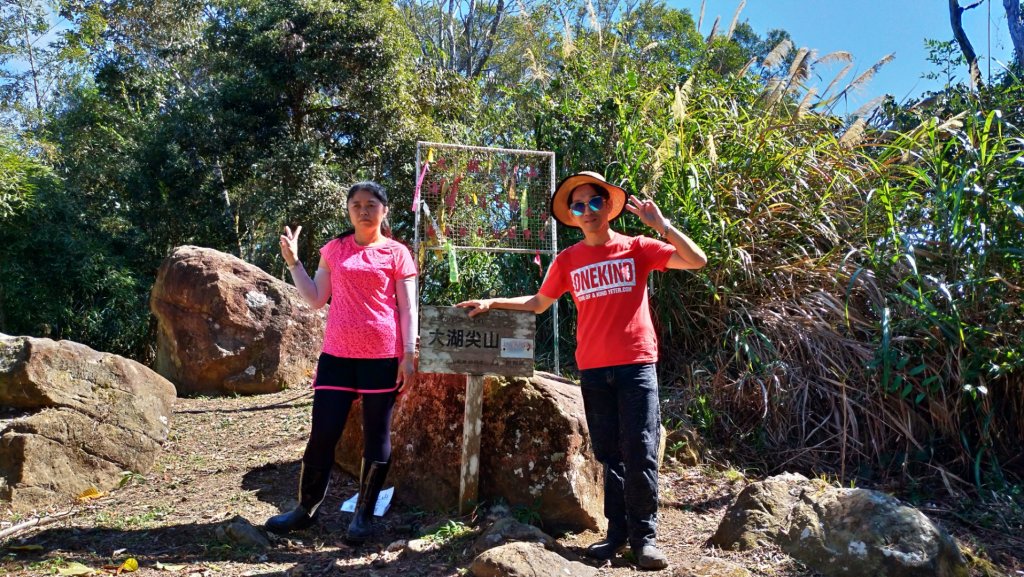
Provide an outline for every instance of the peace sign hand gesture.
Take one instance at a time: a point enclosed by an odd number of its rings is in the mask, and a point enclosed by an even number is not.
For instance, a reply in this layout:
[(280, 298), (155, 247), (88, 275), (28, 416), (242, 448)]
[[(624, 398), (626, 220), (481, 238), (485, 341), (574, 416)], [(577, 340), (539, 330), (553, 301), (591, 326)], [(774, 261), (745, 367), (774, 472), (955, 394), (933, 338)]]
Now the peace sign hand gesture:
[(638, 216), (643, 224), (653, 229), (660, 235), (664, 235), (667, 228), (670, 224), (668, 220), (664, 217), (660, 210), (652, 200), (640, 200), (635, 196), (630, 195), (625, 209)]
[(281, 254), (289, 268), (293, 267), (298, 260), (298, 238), (302, 229), (302, 225), (296, 227), (294, 232), (286, 225), (283, 233), (280, 237)]

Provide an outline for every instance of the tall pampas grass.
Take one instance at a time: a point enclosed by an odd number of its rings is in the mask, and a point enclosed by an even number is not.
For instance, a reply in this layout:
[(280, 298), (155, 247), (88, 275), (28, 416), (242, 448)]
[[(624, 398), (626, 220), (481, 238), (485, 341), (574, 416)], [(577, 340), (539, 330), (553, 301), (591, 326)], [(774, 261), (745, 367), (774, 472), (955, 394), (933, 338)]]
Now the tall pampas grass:
[(854, 117), (858, 117), (867, 118), (885, 99), (884, 95), (875, 98), (869, 101), (856, 110), (853, 114)]
[(797, 119), (803, 118), (809, 111), (811, 107), (811, 101), (817, 94), (817, 88), (811, 88), (806, 92), (797, 108), (796, 115)]
[(788, 74), (787, 84), (791, 85), (795, 83), (798, 84), (809, 78), (810, 70), (810, 62), (813, 57), (814, 52), (806, 48), (800, 48), (797, 53), (790, 67)]
[(882, 58), (871, 67), (855, 79), (848, 85), (844, 89), (840, 94), (849, 94), (850, 92), (862, 89), (882, 67), (892, 61), (895, 57), (895, 53), (890, 53)]
[(863, 117), (858, 117), (843, 134), (839, 140), (839, 146), (848, 150), (852, 149), (862, 143), (865, 137), (866, 121)]
[(822, 93), (823, 98), (846, 76), (853, 67), (853, 63), (851, 62), (845, 66), (840, 70), (829, 84)]
[(591, 26), (598, 34), (599, 45), (603, 45), (602, 29), (594, 6), (591, 0), (587, 0), (586, 5), (589, 21)]
[(716, 36), (718, 32), (718, 28), (720, 17), (716, 17), (716, 18), (708, 35), (706, 41), (707, 44), (710, 44)]
[(738, 6), (725, 37), (727, 40), (731, 40), (736, 28), (740, 14), (745, 6), (747, 0), (742, 0)]
[(744, 76), (749, 70), (757, 61), (757, 57), (752, 57), (734, 76), (740, 77)]
[(528, 60), (527, 71), (527, 79), (530, 80), (536, 81), (542, 84), (546, 83), (550, 75), (539, 63), (534, 54), (531, 48), (526, 48), (526, 55)]
[(764, 103), (766, 108), (771, 108), (781, 99), (786, 90), (785, 84), (783, 80), (778, 78), (772, 78), (767, 81), (764, 91), (761, 94), (760, 98)]
[(789, 53), (793, 47), (793, 42), (789, 39), (783, 39), (768, 53), (762, 62), (762, 67), (768, 69), (773, 68), (782, 62), (782, 61)]
[(689, 102), (693, 87), (693, 76), (690, 76), (681, 87), (676, 85), (675, 90), (673, 105), (672, 104), (673, 119), (676, 123), (681, 124), (685, 118), (687, 106)]
[(818, 64), (825, 65), (837, 62), (852, 62), (853, 58), (851, 53), (847, 51), (835, 51), (828, 53), (814, 61), (813, 65), (817, 66)]
[(568, 59), (575, 50), (572, 31), (568, 21), (563, 13), (563, 32), (562, 55), (563, 59)]

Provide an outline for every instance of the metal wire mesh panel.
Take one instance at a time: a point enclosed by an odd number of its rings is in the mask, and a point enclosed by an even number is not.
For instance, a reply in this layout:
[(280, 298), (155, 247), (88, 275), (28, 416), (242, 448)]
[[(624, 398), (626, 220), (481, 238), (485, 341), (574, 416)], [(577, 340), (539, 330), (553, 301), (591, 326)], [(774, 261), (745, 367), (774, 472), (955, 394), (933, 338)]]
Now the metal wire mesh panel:
[[(414, 249), (421, 269), (420, 283), (428, 283), (428, 293), (436, 296), (459, 284), (458, 260), (466, 260), (459, 252), (516, 253), (506, 257), (499, 254), (476, 255), (481, 258), (525, 260), (507, 271), (514, 275), (528, 275), (536, 277), (529, 282), (538, 284), (542, 276), (541, 254), (553, 256), (557, 253), (557, 237), (554, 219), (549, 215), (549, 200), (555, 188), (555, 156), (553, 152), (480, 147), (443, 143), (417, 142), (417, 179), (413, 205), (416, 221)], [(551, 308), (553, 366), (556, 373), (560, 371), (558, 336), (558, 306)], [(430, 273), (442, 264), (448, 271), (448, 285)]]
[(555, 254), (554, 220), (550, 218), (548, 202), (554, 187), (554, 154), (550, 152), (477, 147), (440, 143), (420, 142), (417, 149), (418, 195), (419, 206), (417, 240), (428, 248), (443, 249), (449, 246), (459, 249)]

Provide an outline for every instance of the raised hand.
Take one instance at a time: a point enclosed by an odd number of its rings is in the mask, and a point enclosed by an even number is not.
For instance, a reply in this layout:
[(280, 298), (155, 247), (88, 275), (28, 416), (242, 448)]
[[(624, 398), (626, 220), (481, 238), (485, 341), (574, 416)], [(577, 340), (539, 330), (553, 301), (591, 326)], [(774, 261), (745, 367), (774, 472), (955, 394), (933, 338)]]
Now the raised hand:
[(641, 200), (634, 196), (630, 196), (625, 209), (638, 216), (643, 224), (653, 229), (659, 234), (663, 235), (670, 223), (663, 215), (660, 210), (652, 200)]
[(302, 229), (302, 225), (296, 227), (294, 232), (286, 225), (283, 233), (280, 237), (280, 241), (281, 253), (288, 267), (292, 267), (298, 260), (298, 239)]

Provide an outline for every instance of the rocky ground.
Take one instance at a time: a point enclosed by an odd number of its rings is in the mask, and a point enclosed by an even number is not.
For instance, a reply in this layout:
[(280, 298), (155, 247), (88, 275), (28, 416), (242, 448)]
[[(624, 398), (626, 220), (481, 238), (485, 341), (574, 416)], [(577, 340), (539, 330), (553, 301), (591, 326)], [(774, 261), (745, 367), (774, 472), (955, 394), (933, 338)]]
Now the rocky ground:
[[(355, 492), (355, 481), (336, 473), (319, 526), (287, 538), (272, 537), (269, 548), (231, 544), (218, 529), (237, 516), (257, 525), (294, 502), (298, 463), (308, 430), (311, 392), (291, 390), (275, 394), (247, 397), (178, 399), (170, 439), (154, 469), (145, 475), (126, 474), (121, 489), (88, 500), (64, 503), (45, 513), (42, 523), (26, 527), (35, 517), (0, 511), (0, 534), (11, 533), (0, 545), (0, 572), (6, 575), (83, 574), (108, 567), (111, 574), (129, 558), (138, 560), (138, 575), (195, 577), (277, 575), (354, 575), (380, 577), (465, 576), (472, 557), (468, 549), (496, 504), (485, 503), (471, 515), (460, 517), (453, 512), (420, 510), (397, 503), (379, 524), (377, 537), (359, 548), (346, 545), (342, 538), (349, 515), (338, 511), (341, 502)], [(727, 507), (748, 480), (736, 471), (681, 467), (668, 463), (662, 472), (660, 540), (675, 567), (708, 555), (729, 560), (757, 576), (800, 577), (817, 575), (771, 547), (744, 553), (723, 552), (704, 547)], [(954, 533), (967, 550), (984, 561), (971, 571), (976, 575), (1024, 575), (1024, 516), (1017, 500), (995, 495), (987, 501), (966, 506), (927, 502), (918, 505)], [(559, 536), (559, 543), (576, 554), (601, 536), (590, 532)], [(599, 574), (617, 577), (640, 574), (625, 557), (604, 566)], [(432, 547), (416, 554), (395, 543), (425, 536)], [(511, 512), (522, 521), (536, 521), (538, 512), (524, 507)]]

